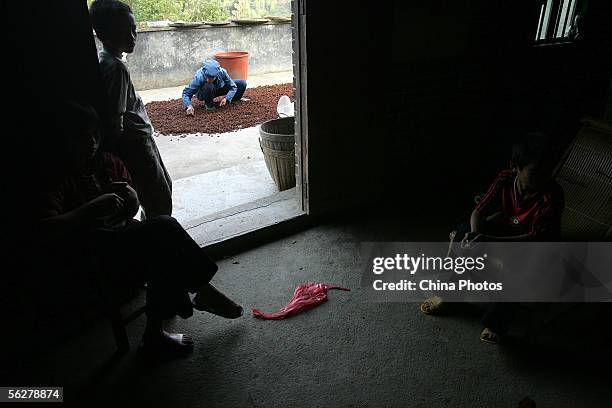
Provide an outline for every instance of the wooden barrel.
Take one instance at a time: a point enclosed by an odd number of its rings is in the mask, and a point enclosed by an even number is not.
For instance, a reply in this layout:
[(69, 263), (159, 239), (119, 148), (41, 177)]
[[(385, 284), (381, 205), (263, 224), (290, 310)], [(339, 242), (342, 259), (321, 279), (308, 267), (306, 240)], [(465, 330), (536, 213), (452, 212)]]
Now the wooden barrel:
[(276, 119), (263, 123), (260, 127), (260, 147), (263, 153), (267, 168), (279, 191), (281, 191), (295, 187), (296, 183), (295, 172), (295, 142), (294, 117), (289, 117), (285, 118)]

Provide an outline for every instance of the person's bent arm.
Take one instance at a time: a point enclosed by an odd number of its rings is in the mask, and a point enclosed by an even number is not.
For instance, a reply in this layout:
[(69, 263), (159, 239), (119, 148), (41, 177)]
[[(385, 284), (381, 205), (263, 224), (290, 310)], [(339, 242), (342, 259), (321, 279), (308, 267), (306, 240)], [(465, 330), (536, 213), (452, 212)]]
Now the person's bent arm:
[(137, 213), (139, 209), (140, 203), (136, 191), (126, 182), (113, 182), (109, 187), (108, 192), (117, 194), (124, 200), (123, 209), (124, 207), (123, 215), (127, 218), (133, 218)]
[(193, 107), (191, 101), (191, 99), (197, 92), (202, 85), (202, 78), (196, 73), (193, 78), (190, 82), (184, 89), (182, 93), (182, 102), (183, 106), (186, 111), (189, 109), (191, 110), (191, 114), (193, 114)]
[(226, 95), (225, 96), (226, 101), (230, 103), (231, 103), (237, 91), (237, 86), (231, 77), (226, 73), (224, 73), (224, 77), (223, 80), (228, 84), (230, 88)]
[(471, 231), (477, 233), (484, 233), (485, 229), (486, 221), (486, 217), (482, 215), (481, 215), (476, 209), (472, 211), (470, 219), (470, 223)]
[(106, 193), (90, 201), (75, 209), (65, 213), (54, 215), (44, 218), (40, 222), (41, 231), (49, 236), (59, 236), (63, 234), (103, 225), (110, 219), (115, 217), (124, 210), (124, 199), (114, 193)]
[(506, 242), (519, 242), (532, 241), (533, 239), (532, 235), (527, 233), (527, 234), (516, 235), (510, 236), (498, 236), (483, 234), (468, 233), (463, 240), (472, 241), (475, 239), (478, 241)]
[(111, 140), (115, 141), (119, 139), (123, 131), (123, 116), (127, 109), (127, 99), (129, 78), (126, 70), (116, 69), (105, 78), (106, 90), (108, 99), (110, 106), (110, 113), (108, 123), (108, 129)]
[(508, 236), (499, 236), (490, 234), (491, 228), (489, 227), (489, 223), (500, 214), (495, 214), (488, 217), (480, 213), (476, 209), (471, 212), (470, 222), (471, 232), (466, 234), (463, 240), (470, 241), (475, 239), (478, 241), (489, 241), (512, 242), (516, 242), (529, 241), (533, 239), (532, 234), (527, 233), (518, 235)]

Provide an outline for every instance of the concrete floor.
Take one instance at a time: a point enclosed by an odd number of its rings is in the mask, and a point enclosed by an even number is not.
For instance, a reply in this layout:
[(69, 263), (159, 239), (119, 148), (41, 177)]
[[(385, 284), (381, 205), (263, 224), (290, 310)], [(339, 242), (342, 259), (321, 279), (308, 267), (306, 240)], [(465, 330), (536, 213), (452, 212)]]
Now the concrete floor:
[[(113, 341), (108, 326), (100, 325), (61, 349), (46, 352), (44, 378), (48, 384), (66, 385), (68, 398), (75, 396), (75, 390), (80, 388), (82, 399), (78, 406), (191, 407), (517, 407), (518, 401), (527, 396), (535, 400), (538, 408), (608, 407), (612, 398), (608, 359), (583, 341), (594, 338), (584, 333), (575, 334), (563, 328), (564, 334), (574, 341), (572, 349), (557, 352), (537, 346), (530, 352), (519, 346), (498, 347), (482, 343), (478, 338), (481, 329), (477, 316), (463, 315), (455, 317), (437, 318), (422, 315), (415, 304), (366, 303), (360, 289), (359, 243), (364, 241), (384, 239), (407, 239), (407, 231), (423, 239), (444, 237), (445, 230), (406, 225), (392, 219), (354, 222), (342, 222), (316, 227), (222, 261), (213, 283), (243, 305), (248, 312), (253, 307), (272, 312), (286, 303), (297, 283), (311, 281), (335, 283), (351, 288), (351, 292), (330, 291), (328, 303), (285, 321), (265, 321), (252, 318), (249, 314), (233, 321), (198, 312), (190, 319), (172, 322), (173, 329), (190, 333), (197, 343), (193, 352), (186, 356), (147, 359), (134, 349), (120, 359), (112, 359)], [(143, 316), (128, 327), (131, 343), (138, 343), (145, 320)]]
[(197, 134), (178, 136), (157, 136), (156, 142), (168, 170), (173, 180), (173, 216), (184, 225), (194, 220), (279, 193), (266, 167), (259, 143), (259, 127), (252, 127), (235, 132), (213, 135)]
[(259, 127), (258, 126), (221, 134), (195, 134), (176, 136), (156, 136), (155, 140), (168, 170), (174, 181), (204, 173), (216, 171), (234, 166), (263, 160), (263, 154), (259, 145)]
[(254, 201), (277, 194), (278, 190), (270, 176), (264, 160), (254, 160), (238, 165), (177, 180), (173, 184), (173, 216), (184, 226), (191, 221)]

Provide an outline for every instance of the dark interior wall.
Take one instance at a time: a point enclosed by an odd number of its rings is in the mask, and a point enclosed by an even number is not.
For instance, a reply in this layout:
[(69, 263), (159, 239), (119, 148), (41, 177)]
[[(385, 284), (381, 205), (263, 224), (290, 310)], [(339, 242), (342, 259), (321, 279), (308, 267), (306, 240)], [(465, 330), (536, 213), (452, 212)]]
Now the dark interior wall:
[[(96, 51), (85, 0), (66, 0), (62, 1), (27, 3), (12, 2), (4, 5), (7, 16), (12, 16), (4, 26), (8, 45), (11, 64), (7, 64), (9, 72), (6, 76), (6, 94), (14, 96), (15, 103), (9, 105), (4, 113), (10, 119), (4, 122), (10, 135), (6, 149), (11, 152), (8, 158), (12, 176), (9, 181), (10, 189), (21, 199), (10, 203), (16, 205), (12, 213), (21, 215), (12, 219), (19, 224), (18, 228), (28, 233), (27, 221), (32, 219), (32, 205), (37, 201), (37, 193), (47, 181), (52, 181), (64, 171), (65, 163), (62, 135), (58, 130), (58, 124), (66, 120), (58, 109), (62, 100), (75, 100), (88, 103), (95, 107), (100, 115), (104, 117), (106, 110), (99, 75)], [(26, 14), (28, 20), (17, 18)]]
[(537, 9), (532, 1), (520, 1), (505, 5), (479, 0), (466, 0), (455, 2), (382, 0), (375, 4), (340, 1), (331, 3), (309, 1), (307, 22), (310, 198), (312, 204), (350, 206), (378, 198), (404, 208), (417, 206), (433, 215), (452, 201), (470, 204), (471, 197), (483, 187), (506, 162), (510, 135), (518, 133), (512, 129), (523, 127), (524, 105), (515, 106), (514, 100), (525, 95), (518, 87), (524, 86), (528, 68), (524, 65), (537, 19)]
[[(51, 338), (63, 329), (49, 326), (46, 318), (55, 314), (61, 306), (75, 304), (89, 294), (77, 287), (77, 281), (47, 264), (36, 223), (38, 213), (36, 208), (47, 183), (57, 180), (65, 166), (62, 134), (58, 130), (58, 124), (66, 120), (58, 109), (62, 100), (79, 100), (90, 103), (103, 114), (104, 108), (98, 77), (97, 58), (86, 7), (85, 0), (40, 2), (3, 2), (3, 15), (8, 17), (2, 27), (5, 50), (3, 62), (3, 95), (5, 99), (2, 112), (3, 166), (2, 200), (5, 211), (3, 225), (4, 239), (0, 286), (0, 304), (8, 318), (6, 326), (33, 338), (40, 336)], [(9, 338), (4, 350), (12, 350), (11, 356), (20, 356), (19, 352), (34, 344)], [(0, 368), (0, 378), (7, 374)], [(10, 381), (16, 380), (10, 372)], [(52, 297), (58, 301), (49, 302)], [(2, 361), (0, 366), (7, 367)]]
[[(480, 0), (464, 0), (455, 2), (435, 1), (406, 1), (384, 2), (393, 17), (393, 28), (384, 35), (392, 37), (391, 58), (383, 58), (391, 80), (385, 91), (388, 99), (394, 101), (385, 108), (390, 121), (385, 162), (387, 189), (405, 194), (404, 202), (416, 203), (417, 210), (434, 215), (442, 211), (455, 211), (459, 214), (469, 212), (473, 196), (484, 189), (500, 169), (508, 165), (510, 146), (518, 134), (533, 130), (542, 130), (552, 134), (562, 147), (578, 130), (580, 116), (602, 116), (610, 79), (609, 48), (609, 20), (609, 4), (602, 0), (591, 0), (588, 6), (584, 40), (576, 44), (535, 47), (533, 43), (539, 11), (538, 1), (493, 2)], [(384, 42), (385, 38), (378, 36), (378, 42)]]
[(388, 84), (384, 62), (375, 56), (387, 48), (387, 43), (377, 41), (385, 38), (376, 34), (381, 30), (385, 30), (385, 20), (388, 16), (388, 10), (381, 9), (368, 2), (342, 1), (324, 2), (309, 0), (307, 4), (306, 30), (307, 34), (306, 45), (307, 50), (308, 145), (309, 198), (311, 211), (315, 213), (330, 208), (344, 208), (373, 201), (382, 189), (384, 163), (385, 123), (383, 118), (377, 117), (377, 111), (387, 103), (382, 95)]
[(583, 37), (578, 42), (553, 46), (531, 47), (529, 57), (535, 71), (529, 86), (530, 91), (529, 108), (531, 121), (553, 134), (558, 135), (561, 140), (567, 141), (578, 130), (580, 117), (587, 116), (602, 118), (606, 116), (606, 105), (610, 95), (610, 82), (612, 78), (612, 49), (610, 41), (612, 37), (612, 15), (611, 11), (612, 3), (596, 0), (591, 0), (586, 3), (586, 13), (581, 31)]
[[(54, 104), (59, 100), (70, 98), (93, 104), (98, 110), (103, 108), (100, 97), (101, 91), (97, 65), (97, 55), (85, 0), (67, 0), (69, 1), (43, 2), (26, 11), (32, 16), (32, 23), (26, 26), (16, 27), (14, 38), (21, 47), (24, 64), (21, 75), (28, 91), (37, 97), (32, 100), (37, 110), (54, 114)], [(16, 6), (15, 14), (23, 14), (26, 10), (24, 6)], [(18, 19), (16, 24), (20, 24)]]
[(507, 153), (511, 137), (524, 127), (522, 105), (515, 103), (524, 97), (524, 79), (528, 74), (525, 52), (530, 44), (531, 23), (538, 20), (534, 2), (519, 1), (509, 4), (477, 0), (466, 0), (454, 2), (432, 1), (394, 2), (393, 56), (392, 65), (395, 78), (401, 78), (400, 85), (391, 91), (391, 96), (396, 102), (392, 107), (393, 125), (391, 139), (391, 185), (402, 183), (411, 185), (423, 211), (467, 211), (472, 204), (472, 197), (483, 189), (499, 169), (507, 165)]

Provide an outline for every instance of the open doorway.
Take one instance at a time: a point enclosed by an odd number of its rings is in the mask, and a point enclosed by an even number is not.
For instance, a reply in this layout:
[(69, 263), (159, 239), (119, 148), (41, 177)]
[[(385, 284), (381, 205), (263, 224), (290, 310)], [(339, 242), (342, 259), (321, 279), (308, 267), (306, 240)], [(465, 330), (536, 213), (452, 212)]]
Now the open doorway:
[[(305, 78), (305, 52), (300, 51), (304, 22), (303, 3), (286, 0), (259, 2), (250, 1), (206, 0), (196, 1), (192, 7), (209, 7), (215, 9), (205, 14), (194, 12), (190, 15), (184, 7), (178, 14), (150, 14), (134, 0), (129, 2), (136, 16), (139, 31), (136, 51), (125, 58), (135, 85), (145, 104), (155, 130), (155, 139), (165, 164), (173, 180), (173, 215), (201, 245), (211, 244), (296, 217), (308, 210), (304, 167), (305, 113), (300, 111), (306, 95), (300, 92)], [(187, 117), (181, 104), (182, 91), (205, 60), (216, 60), (216, 54), (231, 51), (248, 51), (248, 67), (246, 78), (247, 89), (240, 101), (235, 101), (212, 112), (206, 111), (204, 103), (192, 98), (196, 112), (194, 117)], [(273, 173), (260, 145), (260, 124), (287, 114), (289, 108), (278, 105), (282, 97), (291, 101), (291, 114), (295, 119), (295, 184), (289, 188), (279, 186), (273, 179)]]

